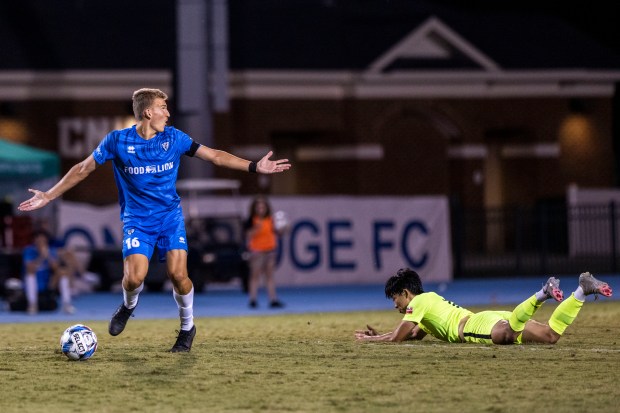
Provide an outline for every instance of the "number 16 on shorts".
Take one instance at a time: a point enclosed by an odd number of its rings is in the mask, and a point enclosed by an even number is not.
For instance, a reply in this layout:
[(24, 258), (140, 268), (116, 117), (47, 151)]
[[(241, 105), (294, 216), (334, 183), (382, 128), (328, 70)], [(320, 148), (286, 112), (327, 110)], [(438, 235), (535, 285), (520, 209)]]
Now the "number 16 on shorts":
[(123, 256), (124, 258), (130, 255), (136, 254), (140, 254), (145, 255), (149, 260), (153, 252), (153, 247), (151, 242), (149, 242), (149, 236), (140, 231), (133, 229), (126, 230), (124, 234), (123, 245)]

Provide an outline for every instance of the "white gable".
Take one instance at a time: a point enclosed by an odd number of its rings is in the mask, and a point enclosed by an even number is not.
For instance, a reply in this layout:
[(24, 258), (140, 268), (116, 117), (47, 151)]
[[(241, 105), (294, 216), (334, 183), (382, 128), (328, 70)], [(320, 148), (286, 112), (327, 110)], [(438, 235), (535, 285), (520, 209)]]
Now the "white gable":
[(466, 57), (477, 66), (488, 71), (499, 71), (499, 66), (491, 59), (450, 28), (440, 20), (435, 17), (430, 17), (423, 24), (416, 28), (371, 64), (368, 73), (381, 73), (393, 63), (400, 59), (439, 59), (450, 60), (456, 50)]
[(620, 70), (550, 69), (505, 69), (438, 18), (430, 17), (378, 57), (363, 70), (249, 70), (232, 72), (230, 76), (231, 96), (235, 98), (264, 99), (334, 99), (453, 98), (578, 97), (612, 97), (616, 91), (615, 84), (620, 81)]

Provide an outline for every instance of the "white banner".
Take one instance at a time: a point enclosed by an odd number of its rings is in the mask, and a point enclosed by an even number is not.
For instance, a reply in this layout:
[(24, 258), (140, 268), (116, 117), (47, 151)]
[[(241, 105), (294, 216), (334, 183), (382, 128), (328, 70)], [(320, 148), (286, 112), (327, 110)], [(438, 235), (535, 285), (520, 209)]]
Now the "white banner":
[[(290, 230), (280, 240), (276, 281), (278, 285), (316, 285), (366, 283), (382, 283), (399, 268), (408, 267), (415, 269), (426, 282), (444, 282), (452, 280), (452, 262), (448, 203), (446, 197), (358, 197), (340, 196), (318, 197), (273, 197), (269, 198), (273, 211), (283, 210), (289, 216)], [(76, 237), (82, 245), (89, 245), (94, 248), (113, 247), (121, 248), (121, 231), (118, 206), (100, 207), (61, 202), (59, 209), (59, 228), (71, 244)], [(247, 217), (251, 197), (213, 197), (200, 197), (192, 201), (191, 211), (199, 211), (198, 216), (234, 216)], [(186, 216), (190, 206), (184, 201)]]

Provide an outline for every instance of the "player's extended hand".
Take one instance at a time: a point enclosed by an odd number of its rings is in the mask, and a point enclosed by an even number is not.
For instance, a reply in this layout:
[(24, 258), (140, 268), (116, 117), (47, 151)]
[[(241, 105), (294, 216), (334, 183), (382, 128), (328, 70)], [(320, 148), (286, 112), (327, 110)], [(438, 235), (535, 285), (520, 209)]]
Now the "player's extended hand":
[(269, 174), (283, 172), (290, 169), (291, 165), (288, 161), (288, 159), (282, 159), (274, 161), (268, 159), (273, 155), (273, 151), (269, 151), (257, 164), (257, 173)]
[(23, 211), (30, 211), (38, 209), (43, 207), (52, 201), (48, 198), (44, 192), (34, 189), (27, 190), (31, 192), (35, 195), (23, 202), (18, 206), (18, 210)]
[(356, 330), (355, 333), (356, 339), (363, 339), (364, 337), (375, 336), (379, 335), (378, 331), (374, 328), (369, 325), (367, 325), (365, 330)]

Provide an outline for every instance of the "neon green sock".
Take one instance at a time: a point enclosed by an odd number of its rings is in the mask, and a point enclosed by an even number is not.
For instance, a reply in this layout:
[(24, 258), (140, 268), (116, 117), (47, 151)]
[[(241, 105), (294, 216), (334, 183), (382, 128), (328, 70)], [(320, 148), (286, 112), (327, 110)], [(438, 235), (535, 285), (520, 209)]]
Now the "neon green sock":
[(514, 340), (514, 344), (523, 344), (522, 342), (523, 336), (523, 332), (521, 332), (517, 337), (515, 341)]
[(530, 320), (533, 315), (536, 311), (543, 304), (537, 300), (535, 294), (517, 306), (512, 312), (510, 316), (509, 321), (511, 328), (515, 331), (524, 331), (525, 323)]
[(575, 319), (584, 303), (584, 302), (575, 298), (574, 294), (571, 294), (571, 296), (561, 302), (552, 314), (549, 320), (549, 325), (553, 331), (561, 335), (563, 334), (566, 329)]

